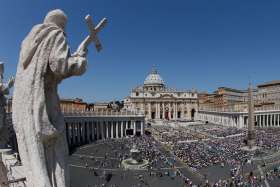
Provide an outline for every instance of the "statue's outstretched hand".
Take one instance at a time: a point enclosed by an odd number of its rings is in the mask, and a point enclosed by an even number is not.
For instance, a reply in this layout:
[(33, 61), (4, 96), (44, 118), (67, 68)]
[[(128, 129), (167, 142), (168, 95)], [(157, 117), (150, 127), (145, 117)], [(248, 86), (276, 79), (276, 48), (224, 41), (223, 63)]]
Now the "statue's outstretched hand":
[(89, 44), (87, 44), (89, 37), (89, 36), (83, 41), (82, 41), (77, 50), (74, 54), (75, 55), (81, 56), (82, 57), (86, 57), (88, 52), (87, 45)]

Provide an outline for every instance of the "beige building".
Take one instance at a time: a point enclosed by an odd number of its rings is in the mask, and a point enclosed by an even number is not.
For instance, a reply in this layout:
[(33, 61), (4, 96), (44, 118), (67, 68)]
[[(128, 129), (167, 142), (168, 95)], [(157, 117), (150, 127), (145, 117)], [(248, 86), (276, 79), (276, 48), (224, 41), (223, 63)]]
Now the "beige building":
[[(215, 111), (247, 111), (248, 91), (246, 90), (241, 90), (225, 87), (220, 87), (215, 91), (211, 94), (206, 93), (202, 93), (198, 94), (199, 106), (200, 110)], [(256, 110), (267, 110), (280, 107), (280, 80), (275, 80), (268, 82), (257, 85), (257, 88), (253, 90), (254, 103)]]
[(205, 93), (200, 93), (198, 97), (199, 99), (199, 108), (203, 110), (216, 110), (214, 109), (223, 110), (235, 110), (243, 107), (247, 100), (248, 93), (247, 90), (240, 90), (227, 87), (219, 87), (218, 89), (211, 94)]
[(98, 103), (94, 103), (94, 111), (97, 112), (104, 112), (108, 111), (108, 109), (109, 103), (107, 102), (100, 102)]
[(176, 119), (190, 120), (194, 119), (195, 115), (198, 110), (197, 95), (196, 91), (178, 91), (174, 89), (167, 88), (163, 80), (156, 70), (153, 70), (146, 78), (143, 86), (139, 86), (133, 89), (128, 97), (124, 101), (124, 109), (136, 111), (141, 112), (145, 114), (146, 119), (155, 119), (178, 120)]
[(82, 112), (86, 111), (87, 105), (87, 103), (83, 101), (83, 100), (79, 98), (74, 98), (76, 99), (60, 99), (60, 104), (61, 110), (63, 113), (76, 112)]
[(279, 106), (280, 104), (280, 80), (274, 80), (272, 81), (257, 85), (258, 92), (257, 93), (257, 104), (259, 104), (261, 106), (268, 106), (266, 105), (275, 106)]

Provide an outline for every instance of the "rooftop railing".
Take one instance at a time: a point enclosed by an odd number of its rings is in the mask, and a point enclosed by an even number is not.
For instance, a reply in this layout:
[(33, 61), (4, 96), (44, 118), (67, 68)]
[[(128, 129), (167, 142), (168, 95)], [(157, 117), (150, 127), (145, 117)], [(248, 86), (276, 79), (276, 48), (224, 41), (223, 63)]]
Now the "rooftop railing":
[(123, 117), (128, 117), (126, 116), (133, 117), (144, 117), (144, 114), (142, 112), (130, 111), (126, 110), (124, 111), (100, 111), (102, 112), (94, 111), (81, 111), (65, 112), (64, 115), (66, 117), (80, 117), (78, 116), (85, 117), (118, 117), (116, 116)]
[[(235, 109), (237, 108), (227, 107), (200, 107), (199, 110), (200, 111), (218, 112), (248, 112), (247, 106), (246, 108), (239, 108)], [(280, 111), (280, 105), (276, 105), (272, 106), (267, 106), (255, 107), (254, 110), (255, 112), (262, 111)]]

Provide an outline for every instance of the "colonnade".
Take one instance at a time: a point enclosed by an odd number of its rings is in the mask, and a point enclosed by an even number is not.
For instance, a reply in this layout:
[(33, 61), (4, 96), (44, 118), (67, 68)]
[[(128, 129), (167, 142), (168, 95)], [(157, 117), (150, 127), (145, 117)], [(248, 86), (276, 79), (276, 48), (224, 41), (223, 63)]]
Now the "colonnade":
[(125, 137), (129, 135), (135, 136), (136, 135), (144, 135), (144, 118), (138, 119), (119, 120), (118, 117), (102, 118), (98, 119), (94, 118), (93, 119), (80, 117), (70, 118), (65, 117), (66, 127), (66, 133), (69, 147), (75, 147), (87, 144), (98, 140), (102, 140), (114, 138), (121, 138)]
[(255, 116), (255, 120), (258, 126), (261, 127), (280, 127), (280, 114), (278, 113), (273, 113), (271, 114), (266, 114), (264, 115), (260, 114)]
[[(248, 121), (248, 114), (243, 112), (217, 112), (203, 111), (199, 111), (197, 115), (196, 116), (196, 120), (204, 121), (205, 122), (207, 121), (211, 123), (228, 126), (231, 126), (239, 128), (243, 128), (247, 127)], [(262, 128), (269, 127), (280, 127), (280, 111), (259, 111), (255, 112), (255, 123), (256, 127)]]

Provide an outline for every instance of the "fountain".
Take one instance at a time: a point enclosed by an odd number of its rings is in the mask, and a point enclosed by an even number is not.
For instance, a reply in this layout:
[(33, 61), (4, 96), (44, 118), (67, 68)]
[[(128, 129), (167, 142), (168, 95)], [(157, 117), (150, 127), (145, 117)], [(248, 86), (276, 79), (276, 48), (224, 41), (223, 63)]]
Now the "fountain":
[(140, 152), (136, 147), (136, 145), (133, 145), (132, 149), (130, 150), (131, 158), (126, 159), (122, 161), (122, 167), (125, 169), (137, 170), (138, 169), (145, 169), (147, 166), (149, 162), (146, 160), (141, 158), (141, 156)]

